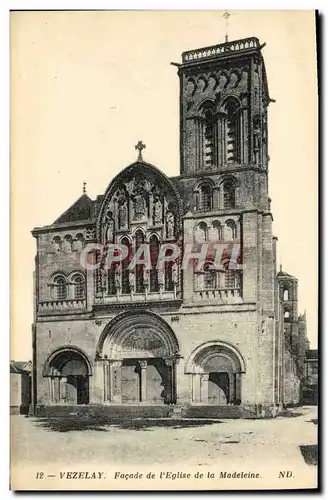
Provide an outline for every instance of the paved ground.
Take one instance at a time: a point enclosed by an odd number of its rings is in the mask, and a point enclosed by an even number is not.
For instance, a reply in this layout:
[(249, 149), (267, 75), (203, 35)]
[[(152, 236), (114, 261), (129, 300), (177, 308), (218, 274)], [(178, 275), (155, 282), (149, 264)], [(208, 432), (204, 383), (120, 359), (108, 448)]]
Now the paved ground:
[[(280, 417), (269, 420), (231, 420), (209, 421), (194, 420), (184, 421), (163, 421), (148, 420), (124, 421), (109, 425), (103, 422), (93, 423), (74, 420), (67, 425), (63, 419), (49, 421), (19, 416), (11, 416), (11, 432), (13, 449), (19, 450), (19, 466), (33, 462), (46, 463), (50, 461), (57, 464), (94, 464), (105, 463), (109, 465), (128, 464), (157, 465), (164, 464), (209, 465), (216, 461), (233, 464), (240, 463), (247, 464), (269, 462), (273, 464), (289, 463), (294, 466), (314, 467), (317, 439), (317, 408), (308, 406), (291, 410), (289, 417)], [(16, 461), (17, 455), (13, 454), (12, 459)]]

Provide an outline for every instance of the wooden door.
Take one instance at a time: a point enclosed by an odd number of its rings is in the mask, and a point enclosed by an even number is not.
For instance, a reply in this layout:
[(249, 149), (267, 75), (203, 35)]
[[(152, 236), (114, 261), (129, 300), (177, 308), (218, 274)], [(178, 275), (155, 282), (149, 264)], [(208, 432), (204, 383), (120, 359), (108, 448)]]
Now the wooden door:
[(133, 361), (125, 361), (122, 366), (121, 384), (122, 390), (122, 403), (135, 403), (140, 402), (140, 368), (137, 362)]

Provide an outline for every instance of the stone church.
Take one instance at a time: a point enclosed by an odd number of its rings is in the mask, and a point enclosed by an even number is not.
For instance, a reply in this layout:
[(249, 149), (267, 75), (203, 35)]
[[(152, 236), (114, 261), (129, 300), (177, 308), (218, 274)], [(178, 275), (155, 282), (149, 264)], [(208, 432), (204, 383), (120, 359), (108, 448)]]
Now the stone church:
[[(272, 217), (268, 192), (268, 142), (267, 109), (271, 102), (261, 44), (256, 37), (183, 52), (181, 63), (173, 63), (178, 69), (180, 92), (180, 173), (170, 179), (157, 167), (144, 160), (144, 144), (140, 141), (136, 146), (138, 158), (110, 181), (104, 193), (91, 200), (84, 189), (81, 197), (52, 224), (32, 229), (37, 249), (35, 263), (35, 306), (33, 330), (33, 410), (38, 414), (68, 415), (72, 409), (110, 415), (193, 416), (259, 417), (274, 416), (284, 406), (299, 401), (306, 345), (306, 318), (298, 315), (297, 279), (276, 267), (276, 238), (272, 233)], [(109, 249), (117, 244), (126, 247), (124, 258), (114, 258), (110, 265), (104, 265)], [(140, 259), (131, 267), (131, 262), (140, 247), (149, 247), (150, 266)], [(157, 264), (163, 246), (173, 252), (178, 248), (178, 255)], [(215, 243), (224, 246), (220, 266), (213, 265)], [(235, 266), (231, 265), (232, 252), (228, 249), (239, 248)], [(183, 262), (187, 246), (191, 254), (187, 267)], [(194, 264), (202, 251), (203, 265)], [(86, 248), (92, 249), (83, 260)]]

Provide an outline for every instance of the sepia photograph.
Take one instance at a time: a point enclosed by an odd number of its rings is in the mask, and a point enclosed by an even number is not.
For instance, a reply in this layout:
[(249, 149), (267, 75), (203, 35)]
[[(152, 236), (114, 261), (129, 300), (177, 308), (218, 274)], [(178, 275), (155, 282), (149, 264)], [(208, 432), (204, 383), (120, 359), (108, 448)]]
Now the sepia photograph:
[(10, 402), (11, 489), (15, 491), (38, 490), (186, 491), (191, 490), (312, 490), (318, 488), (318, 106), (317, 14), (314, 10), (42, 11), (11, 11), (10, 17), (11, 293)]

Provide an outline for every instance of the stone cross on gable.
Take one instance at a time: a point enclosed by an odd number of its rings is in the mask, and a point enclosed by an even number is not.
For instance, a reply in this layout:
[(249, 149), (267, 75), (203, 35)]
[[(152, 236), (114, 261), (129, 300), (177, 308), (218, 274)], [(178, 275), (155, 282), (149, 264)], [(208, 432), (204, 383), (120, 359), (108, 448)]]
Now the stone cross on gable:
[(137, 141), (139, 142), (135, 145), (135, 149), (138, 150), (138, 161), (143, 161), (142, 152), (142, 150), (146, 148), (146, 145), (141, 141)]

